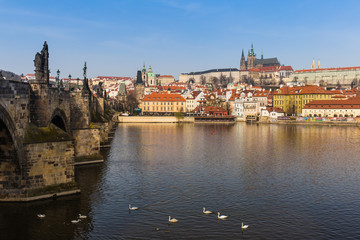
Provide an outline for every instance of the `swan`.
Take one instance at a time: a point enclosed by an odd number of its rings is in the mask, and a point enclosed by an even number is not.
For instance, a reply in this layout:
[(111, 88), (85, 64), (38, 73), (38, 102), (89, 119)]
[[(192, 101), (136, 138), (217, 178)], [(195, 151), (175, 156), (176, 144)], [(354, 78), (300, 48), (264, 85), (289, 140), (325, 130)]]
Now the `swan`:
[(248, 225), (243, 225), (243, 221), (241, 227), (243, 229), (241, 230), (246, 229), (250, 226)]
[(218, 219), (225, 219), (229, 217), (225, 215), (220, 215), (220, 212), (218, 212)]
[(211, 214), (212, 212), (213, 211), (205, 210), (205, 207), (203, 207), (203, 213), (206, 214)]
[(86, 215), (82, 215), (80, 214), (78, 215), (80, 219), (86, 219), (88, 217)]
[(138, 207), (131, 207), (131, 204), (129, 204), (129, 210), (138, 210)]
[(77, 220), (73, 220), (70, 222), (75, 224), (80, 222), (82, 220), (78, 219)]
[(47, 215), (43, 214), (37, 214), (37, 217), (42, 218), (43, 218)]
[(170, 223), (174, 223), (178, 222), (178, 220), (174, 218), (171, 219), (170, 215), (169, 217), (169, 221)]

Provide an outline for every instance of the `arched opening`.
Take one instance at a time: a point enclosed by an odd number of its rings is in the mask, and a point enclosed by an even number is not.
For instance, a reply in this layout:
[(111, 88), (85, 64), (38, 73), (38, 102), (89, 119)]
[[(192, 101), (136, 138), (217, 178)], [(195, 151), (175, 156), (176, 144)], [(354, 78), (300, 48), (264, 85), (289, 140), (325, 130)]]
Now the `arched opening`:
[(340, 113), (339, 117), (343, 117), (342, 113), (341, 115)]
[(337, 114), (334, 114), (334, 117), (337, 117)]
[(309, 114), (309, 117), (312, 117), (312, 114)]
[(60, 116), (56, 115), (55, 115), (52, 120), (51, 123), (52, 123), (61, 129), (66, 132), (66, 127), (64, 122)]
[(345, 114), (345, 117), (348, 117), (348, 114)]
[(7, 189), (8, 188), (14, 188), (18, 187), (19, 182), (20, 168), (18, 162), (17, 150), (9, 130), (4, 121), (0, 118), (0, 176), (1, 180), (0, 189), (3, 188)]
[(317, 117), (319, 115), (315, 114), (314, 113), (314, 117)]

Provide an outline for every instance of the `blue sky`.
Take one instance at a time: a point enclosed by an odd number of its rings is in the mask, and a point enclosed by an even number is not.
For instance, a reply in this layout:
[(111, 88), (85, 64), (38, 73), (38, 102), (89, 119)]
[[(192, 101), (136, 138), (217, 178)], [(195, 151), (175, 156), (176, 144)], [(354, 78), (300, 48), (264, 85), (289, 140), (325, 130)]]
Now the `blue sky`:
[(242, 49), (247, 52), (253, 42), (255, 51), (260, 58), (262, 49), (265, 57), (278, 57), (281, 64), (292, 65), (294, 69), (309, 68), (313, 59), (321, 61), (322, 67), (359, 66), (360, 52), (360, 1), (351, 0), (337, 1), (279, 1), (201, 0), (197, 1), (179, 0), (96, 0), (80, 1), (70, 0), (54, 1), (0, 0), (0, 46), (1, 50), (0, 69), (12, 71), (18, 74), (34, 73), (33, 60), (36, 52), (41, 50), (44, 41), (48, 41), (50, 54), (50, 69), (54, 73), (59, 68), (62, 78), (70, 74), (74, 77), (81, 77), (83, 64), (87, 61), (89, 78), (101, 75), (134, 77), (137, 70), (141, 68), (143, 63), (150, 64), (155, 72), (161, 74), (171, 74), (178, 78), (179, 73), (219, 68), (234, 67), (238, 68)]

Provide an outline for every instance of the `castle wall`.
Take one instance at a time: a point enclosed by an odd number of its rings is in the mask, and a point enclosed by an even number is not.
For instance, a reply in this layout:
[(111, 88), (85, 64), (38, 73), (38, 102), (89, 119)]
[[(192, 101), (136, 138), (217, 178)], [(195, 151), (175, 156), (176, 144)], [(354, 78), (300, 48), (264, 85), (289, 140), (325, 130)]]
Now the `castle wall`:
[[(227, 78), (230, 77), (230, 72), (228, 71), (224, 72), (213, 72), (202, 74), (198, 74), (194, 75), (190, 74), (180, 74), (179, 77), (179, 82), (186, 82), (193, 78), (195, 79), (195, 83), (199, 84), (200, 82), (201, 84), (201, 76), (207, 77), (206, 78), (206, 82), (209, 83), (211, 82), (212, 78), (217, 77), (219, 80), (222, 74), (224, 76)], [(240, 76), (239, 71), (232, 71), (231, 74), (233, 81), (234, 82), (238, 82), (240, 78)]]

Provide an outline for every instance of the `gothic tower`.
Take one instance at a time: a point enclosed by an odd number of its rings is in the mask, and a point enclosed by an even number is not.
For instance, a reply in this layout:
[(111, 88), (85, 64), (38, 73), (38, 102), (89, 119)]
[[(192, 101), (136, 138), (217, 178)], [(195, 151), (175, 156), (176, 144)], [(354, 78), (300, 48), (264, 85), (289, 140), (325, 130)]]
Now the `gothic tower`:
[(316, 69), (316, 64), (314, 58), (313, 61), (311, 65), (311, 69)]
[(240, 64), (240, 70), (246, 70), (246, 62), (244, 54), (244, 52), (242, 49), (242, 54)]
[(251, 49), (249, 53), (248, 52), (247, 68), (248, 70), (256, 67), (255, 64), (256, 54), (254, 53), (253, 44), (251, 45)]

